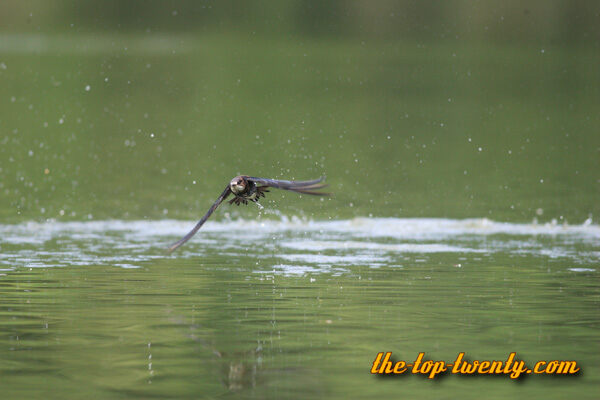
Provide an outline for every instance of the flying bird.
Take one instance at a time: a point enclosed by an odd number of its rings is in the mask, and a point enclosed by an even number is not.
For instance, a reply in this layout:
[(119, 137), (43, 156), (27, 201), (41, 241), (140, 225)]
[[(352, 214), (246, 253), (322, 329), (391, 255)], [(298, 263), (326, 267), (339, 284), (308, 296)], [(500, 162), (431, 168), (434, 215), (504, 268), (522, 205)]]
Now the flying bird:
[(229, 204), (248, 204), (249, 201), (257, 203), (260, 198), (265, 196), (265, 192), (269, 192), (268, 188), (274, 188), (293, 191), (298, 193), (325, 196), (330, 194), (328, 193), (316, 191), (328, 185), (320, 183), (324, 178), (306, 181), (294, 181), (280, 180), (252, 177), (244, 175), (240, 175), (232, 179), (221, 194), (201, 219), (190, 232), (178, 241), (174, 243), (168, 248), (169, 252), (176, 250), (194, 236), (201, 227), (208, 219), (222, 202), (232, 193), (235, 197), (229, 201)]

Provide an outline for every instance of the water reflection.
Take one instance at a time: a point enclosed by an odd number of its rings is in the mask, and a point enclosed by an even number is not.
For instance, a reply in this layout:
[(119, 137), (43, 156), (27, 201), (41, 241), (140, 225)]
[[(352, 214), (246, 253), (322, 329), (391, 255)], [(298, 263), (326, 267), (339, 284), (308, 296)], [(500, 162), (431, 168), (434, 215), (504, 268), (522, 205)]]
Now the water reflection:
[(245, 389), (251, 389), (257, 386), (257, 382), (262, 381), (262, 346), (260, 345), (246, 351), (236, 352), (232, 354), (222, 351), (215, 347), (213, 338), (207, 340), (201, 326), (194, 324), (188, 326), (183, 318), (176, 316), (170, 316), (169, 321), (174, 324), (181, 326), (185, 331), (190, 332), (186, 335), (192, 340), (199, 344), (203, 351), (212, 355), (216, 370), (220, 371), (219, 378), (223, 385), (230, 391), (239, 391)]
[(599, 321), (596, 300), (600, 230), (596, 225), (508, 224), (484, 220), (428, 220), (359, 219), (336, 221), (244, 221), (255, 228), (249, 233), (230, 229), (237, 221), (213, 222), (178, 255), (169, 257), (163, 249), (189, 227), (188, 221), (64, 223), (1, 225), (2, 244), (3, 275), (0, 279), (0, 381), (7, 395), (40, 394), (49, 386), (64, 397), (76, 390), (90, 397), (206, 397), (229, 396), (246, 398), (367, 397), (396, 394), (436, 397), (437, 384), (456, 393), (491, 389), (499, 398), (509, 396), (516, 390), (510, 381), (480, 379), (461, 385), (451, 376), (433, 386), (415, 379), (372, 381), (368, 370), (377, 351), (393, 351), (399, 359), (410, 359), (423, 350), (432, 358), (452, 360), (460, 350), (472, 358), (501, 359), (514, 350), (527, 361), (551, 358), (578, 360), (585, 372), (575, 385), (530, 379), (518, 389), (527, 393), (592, 393), (596, 386), (595, 356), (589, 350), (596, 340)]
[[(358, 218), (351, 220), (330, 221), (280, 220), (265, 219), (246, 221), (240, 220), (219, 222), (209, 221), (201, 234), (179, 253), (170, 257), (188, 258), (214, 256), (226, 256), (234, 260), (243, 257), (251, 251), (256, 256), (256, 271), (292, 274), (328, 272), (348, 272), (348, 265), (367, 265), (375, 268), (386, 265), (400, 266), (407, 262), (425, 262), (429, 254), (444, 253), (461, 255), (472, 253), (474, 260), (490, 257), (496, 253), (509, 252), (511, 257), (531, 255), (545, 259), (568, 259), (577, 264), (596, 263), (599, 258), (600, 227), (587, 222), (580, 225), (554, 224), (524, 224), (496, 222), (485, 219), (469, 219), (463, 220), (435, 219)], [(123, 268), (138, 268), (153, 260), (170, 259), (164, 250), (170, 240), (188, 229), (189, 223), (180, 221), (165, 220), (161, 221), (114, 221), (29, 223), (0, 226), (2, 252), (0, 262), (8, 272), (16, 267), (44, 267), (96, 265), (108, 265)], [(242, 224), (246, 229), (238, 229)]]

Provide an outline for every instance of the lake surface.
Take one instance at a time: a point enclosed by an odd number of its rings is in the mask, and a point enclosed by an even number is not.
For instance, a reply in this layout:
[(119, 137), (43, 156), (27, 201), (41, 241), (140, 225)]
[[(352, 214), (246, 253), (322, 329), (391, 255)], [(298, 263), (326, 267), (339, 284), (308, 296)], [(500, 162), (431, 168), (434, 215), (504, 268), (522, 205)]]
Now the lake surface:
[[(0, 34), (0, 388), (4, 398), (375, 398), (498, 398), (596, 398), (600, 384), (600, 155), (600, 54), (595, 47), (575, 46), (418, 41), (388, 42), (233, 35), (82, 34), (76, 35)], [(530, 364), (538, 360), (577, 360), (583, 372), (573, 377), (530, 376), (515, 382), (506, 377), (445, 377), (431, 381), (414, 375), (380, 379), (368, 373), (377, 352), (393, 351), (396, 360), (414, 360), (420, 351), (433, 360), (451, 361), (463, 350), (471, 360), (505, 360), (511, 351)], [(222, 205), (197, 235), (173, 255), (164, 248), (187, 232), (237, 173), (284, 179), (312, 179), (324, 174), (334, 196), (325, 199), (271, 191), (262, 208)]]
[[(483, 220), (365, 218), (323, 221), (257, 219), (207, 223), (201, 234), (172, 256), (164, 249), (190, 227), (190, 223), (170, 220), (26, 223), (0, 226), (3, 244), (0, 294), (2, 298), (0, 369), (5, 392), (15, 396), (41, 394), (51, 388), (57, 398), (76, 391), (87, 397), (196, 397), (305, 398), (309, 396), (339, 398), (387, 395), (478, 398), (480, 391), (492, 391), (497, 398), (526, 393), (556, 398), (573, 395), (593, 397), (598, 390), (598, 276), (600, 269), (600, 229), (597, 225), (519, 224)], [(531, 364), (540, 359), (576, 359), (585, 373), (568, 379), (533, 376), (517, 383), (506, 377), (472, 379), (452, 376), (435, 382), (413, 376), (380, 380), (368, 374), (375, 354), (387, 350), (410, 361), (421, 351), (433, 359), (451, 362), (460, 350), (477, 359), (505, 359), (513, 350)]]

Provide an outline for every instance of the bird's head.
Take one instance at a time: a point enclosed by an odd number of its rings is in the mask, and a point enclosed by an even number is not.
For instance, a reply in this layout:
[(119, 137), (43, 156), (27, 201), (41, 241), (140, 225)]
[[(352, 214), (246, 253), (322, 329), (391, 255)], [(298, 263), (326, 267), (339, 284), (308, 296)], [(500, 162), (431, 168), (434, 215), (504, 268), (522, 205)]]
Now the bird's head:
[(235, 194), (239, 194), (243, 192), (246, 189), (247, 183), (246, 179), (242, 176), (237, 176), (230, 181), (230, 187), (231, 191)]

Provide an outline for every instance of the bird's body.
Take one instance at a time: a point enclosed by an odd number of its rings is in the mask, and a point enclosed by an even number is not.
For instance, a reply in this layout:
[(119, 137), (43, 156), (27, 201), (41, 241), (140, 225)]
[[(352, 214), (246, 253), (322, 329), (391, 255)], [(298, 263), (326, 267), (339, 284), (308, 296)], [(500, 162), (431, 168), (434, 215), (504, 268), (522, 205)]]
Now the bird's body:
[(235, 196), (228, 203), (239, 205), (248, 203), (248, 201), (257, 202), (260, 198), (265, 196), (265, 192), (269, 192), (268, 188), (275, 188), (292, 191), (304, 194), (315, 195), (328, 195), (328, 193), (315, 191), (326, 186), (325, 184), (321, 184), (322, 178), (309, 181), (296, 181), (276, 180), (263, 178), (251, 177), (245, 175), (241, 175), (232, 179), (226, 188), (209, 209), (205, 215), (187, 235), (169, 247), (169, 251), (172, 252), (189, 240), (200, 228), (212, 214), (216, 209), (231, 193)]
[(239, 176), (231, 180), (230, 184), (230, 189), (232, 193), (235, 197), (228, 202), (231, 204), (235, 204), (239, 206), (242, 203), (246, 205), (248, 201), (257, 202), (262, 195), (264, 198), (264, 193), (265, 189), (262, 188), (259, 190), (255, 182), (247, 179), (248, 178), (243, 176)]

